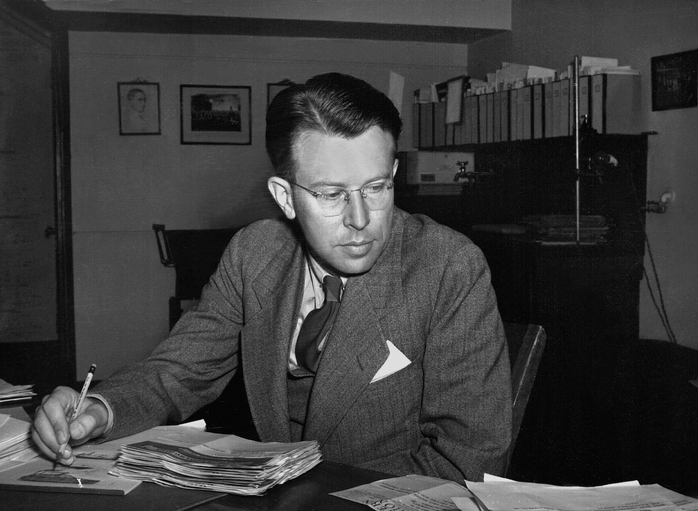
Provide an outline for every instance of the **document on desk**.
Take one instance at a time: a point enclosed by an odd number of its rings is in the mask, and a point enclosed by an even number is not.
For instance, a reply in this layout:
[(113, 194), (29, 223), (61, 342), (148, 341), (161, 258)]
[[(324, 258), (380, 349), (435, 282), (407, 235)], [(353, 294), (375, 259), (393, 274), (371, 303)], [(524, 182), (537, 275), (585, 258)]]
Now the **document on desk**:
[[(119, 450), (124, 442), (150, 441), (167, 442), (183, 447), (197, 445), (203, 441), (220, 438), (224, 435), (203, 432), (192, 428), (183, 428), (179, 426), (165, 426), (151, 429), (133, 436), (102, 443), (89, 443), (74, 448), (75, 462), (70, 466), (57, 465), (54, 470), (54, 460), (45, 457), (35, 450), (33, 456), (20, 460), (8, 467), (0, 466), (0, 489), (6, 489), (47, 492), (125, 495), (141, 484), (140, 480), (126, 479), (110, 474), (119, 455)], [(29, 433), (30, 423), (25, 430)]]
[(10, 469), (0, 472), (0, 489), (21, 490), (36, 492), (82, 493), (91, 494), (126, 495), (140, 484), (140, 481), (123, 479), (108, 474), (113, 465), (113, 460), (97, 459), (78, 459), (70, 466), (59, 465), (54, 469), (54, 461), (43, 457), (38, 457), (28, 462), (21, 464)]
[(468, 511), (480, 511), (471, 492), (464, 487), (453, 482), (437, 478), (412, 474), (407, 476), (381, 480), (330, 494), (338, 497), (365, 505), (376, 511), (458, 511), (453, 499), (460, 498), (464, 504), (469, 503)]
[[(34, 443), (31, 438), (31, 422), (29, 418), (25, 413), (26, 418), (16, 418), (9, 414), (0, 413), (0, 471), (6, 470), (21, 463), (23, 458), (28, 453), (34, 453)], [(14, 413), (12, 414), (21, 417), (19, 414)]]
[(217, 438), (194, 445), (182, 446), (174, 443), (147, 440), (123, 445), (112, 474), (127, 478), (152, 482), (166, 486), (244, 495), (263, 495), (271, 488), (303, 474), (322, 461), (318, 441), (309, 441), (289, 443), (267, 442), (258, 442), (231, 435), (217, 435)]
[[(641, 485), (635, 482), (593, 487), (569, 487), (519, 482), (503, 480), (489, 481), (484, 482), (466, 482), (467, 486), (488, 511), (517, 511), (521, 510), (532, 511), (631, 511), (635, 510), (652, 511), (669, 511), (673, 510), (698, 511), (698, 500), (677, 493), (657, 485)], [(459, 497), (453, 500), (462, 510), (468, 509), (469, 502), (463, 501), (462, 505)]]
[(36, 395), (33, 391), (33, 384), (25, 385), (14, 385), (10, 384), (4, 380), (0, 378), (0, 403), (14, 402), (23, 400), (27, 400)]

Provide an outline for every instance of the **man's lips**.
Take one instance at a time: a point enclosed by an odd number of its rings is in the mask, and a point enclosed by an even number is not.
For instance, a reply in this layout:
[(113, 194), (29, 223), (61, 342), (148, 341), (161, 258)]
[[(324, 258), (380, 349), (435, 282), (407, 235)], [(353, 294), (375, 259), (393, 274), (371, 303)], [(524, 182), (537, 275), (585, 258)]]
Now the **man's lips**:
[(370, 249), (372, 245), (373, 241), (371, 239), (366, 241), (353, 241), (341, 244), (340, 246), (345, 249), (352, 253), (359, 255), (365, 255)]

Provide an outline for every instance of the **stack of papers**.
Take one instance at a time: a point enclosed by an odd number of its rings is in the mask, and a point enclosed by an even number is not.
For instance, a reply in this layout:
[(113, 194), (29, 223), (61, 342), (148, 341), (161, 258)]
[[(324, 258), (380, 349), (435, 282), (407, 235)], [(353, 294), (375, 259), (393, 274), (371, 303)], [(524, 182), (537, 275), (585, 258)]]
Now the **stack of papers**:
[[(571, 511), (629, 511), (634, 510), (657, 511), (698, 511), (698, 500), (677, 493), (656, 484), (641, 485), (636, 481), (593, 487), (568, 487), (530, 483), (523, 483), (494, 477), (486, 474), (483, 483), (467, 482), (468, 489), (477, 497), (480, 505), (489, 511), (546, 510)], [(460, 509), (471, 509), (472, 502), (458, 497), (453, 499)]]
[(485, 474), (485, 482), (466, 482), (468, 489), (451, 481), (417, 475), (411, 475), (377, 481), (350, 489), (332, 493), (332, 495), (368, 506), (375, 511), (391, 510), (396, 511), (639, 511), (698, 511), (698, 500), (677, 493), (658, 485), (641, 485), (636, 481), (620, 483), (597, 487), (570, 487), (518, 482)]
[(33, 447), (33, 442), (31, 439), (31, 424), (30, 422), (14, 418), (9, 415), (0, 413), (0, 471), (14, 459), (25, 451)]
[(88, 443), (72, 448), (76, 460), (71, 466), (54, 465), (54, 459), (46, 457), (38, 452), (34, 452), (33, 456), (14, 457), (12, 463), (0, 467), (0, 489), (6, 489), (36, 492), (48, 492), (120, 495), (126, 495), (142, 483), (138, 480), (130, 480), (115, 476), (110, 473), (119, 455), (119, 449), (124, 443), (148, 440), (163, 442), (171, 442), (181, 446), (195, 445), (203, 441), (222, 436), (201, 431), (192, 427), (172, 426), (154, 428), (132, 436), (102, 443)]
[(291, 443), (257, 442), (231, 435), (226, 435), (199, 445), (183, 446), (170, 442), (145, 441), (123, 445), (112, 474), (131, 479), (154, 482), (160, 485), (245, 495), (262, 495), (271, 488), (303, 474), (322, 461), (317, 441), (310, 441)]
[(33, 385), (12, 385), (1, 379), (0, 380), (0, 403), (12, 402), (31, 398), (37, 394), (32, 391)]
[[(88, 443), (72, 448), (76, 460), (71, 466), (55, 465), (53, 461), (32, 448), (31, 455), (9, 465), (0, 466), (0, 489), (47, 492), (126, 495), (146, 480), (166, 486), (259, 496), (276, 484), (280, 484), (305, 472), (321, 461), (317, 442), (304, 442), (285, 444), (256, 442), (229, 435), (224, 435), (203, 431), (198, 424), (190, 423), (185, 425), (156, 427), (132, 436), (101, 443)], [(24, 429), (29, 432), (29, 422)]]
[(464, 487), (454, 482), (432, 477), (411, 474), (406, 476), (380, 480), (350, 489), (332, 493), (332, 495), (367, 506), (376, 511), (458, 511), (453, 499), (459, 498), (469, 502), (473, 505), (468, 511), (480, 511), (475, 502), (473, 494)]

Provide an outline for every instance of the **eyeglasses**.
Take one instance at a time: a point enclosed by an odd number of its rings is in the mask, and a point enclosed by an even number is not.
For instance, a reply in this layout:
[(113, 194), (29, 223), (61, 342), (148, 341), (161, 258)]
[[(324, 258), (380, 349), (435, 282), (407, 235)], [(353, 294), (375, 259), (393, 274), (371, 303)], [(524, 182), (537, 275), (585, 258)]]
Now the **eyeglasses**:
[(314, 196), (320, 208), (322, 215), (326, 217), (331, 217), (340, 215), (345, 209), (350, 200), (352, 192), (358, 191), (369, 209), (373, 211), (385, 209), (390, 203), (391, 195), (390, 191), (394, 185), (393, 180), (386, 180), (369, 183), (358, 189), (350, 189), (352, 190), (333, 188), (324, 189), (321, 191), (315, 191), (294, 182), (290, 183), (306, 191)]

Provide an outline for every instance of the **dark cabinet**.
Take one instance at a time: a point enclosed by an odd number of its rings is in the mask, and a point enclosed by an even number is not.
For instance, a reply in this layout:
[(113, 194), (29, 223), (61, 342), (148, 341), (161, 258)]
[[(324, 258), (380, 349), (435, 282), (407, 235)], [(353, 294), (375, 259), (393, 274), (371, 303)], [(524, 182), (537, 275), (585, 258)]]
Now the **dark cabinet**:
[[(646, 200), (647, 135), (594, 135), (582, 140), (581, 175), (579, 181), (579, 211), (581, 216), (602, 216), (608, 227), (603, 242), (594, 244), (551, 242), (539, 238), (523, 220), (536, 215), (560, 215), (575, 217), (577, 207), (574, 139), (569, 137), (502, 143), (456, 146), (452, 150), (473, 152), (475, 156), (475, 175), (472, 183), (463, 185), (458, 195), (420, 195), (418, 187), (396, 182), (396, 204), (410, 213), (422, 213), (471, 237), (485, 253), (492, 270), (493, 282), (505, 320), (513, 322), (537, 322), (552, 330), (569, 322), (569, 308), (563, 304), (576, 294), (581, 301), (588, 287), (599, 293), (599, 304), (606, 285), (612, 288), (612, 295), (622, 292), (629, 309), (622, 314), (629, 334), (637, 337), (637, 308), (644, 250), (644, 207)], [(519, 230), (506, 229), (511, 225), (519, 226)]]
[(482, 249), (488, 261), (502, 317), (507, 322), (543, 324), (548, 334), (546, 349), (512, 462), (523, 479), (554, 483), (599, 484), (632, 477), (635, 444), (633, 423), (635, 411), (633, 374), (639, 327), (639, 295), (643, 272), (647, 155), (647, 135), (592, 135), (584, 139), (581, 147), (580, 214), (602, 216), (609, 227), (602, 243), (582, 244), (544, 241), (521, 220), (532, 215), (576, 215), (575, 145), (573, 137), (461, 146), (452, 149), (475, 153), (475, 182), (464, 186), (457, 196), (420, 196), (418, 188), (396, 183), (396, 205), (410, 212), (427, 214), (435, 220), (468, 235)]

